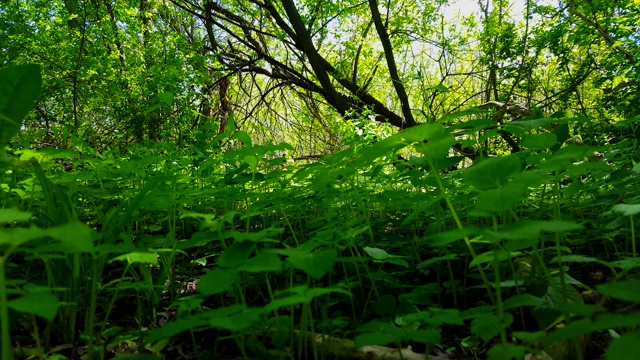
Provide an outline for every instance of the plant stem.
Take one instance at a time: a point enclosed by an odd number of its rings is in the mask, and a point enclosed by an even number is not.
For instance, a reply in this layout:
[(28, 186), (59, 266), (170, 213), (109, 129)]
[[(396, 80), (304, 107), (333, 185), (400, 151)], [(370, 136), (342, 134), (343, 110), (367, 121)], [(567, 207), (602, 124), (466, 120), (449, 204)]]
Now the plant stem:
[(2, 343), (0, 355), (0, 360), (13, 360), (13, 352), (11, 344), (10, 329), (7, 294), (6, 290), (5, 267), (5, 257), (0, 257), (0, 342)]

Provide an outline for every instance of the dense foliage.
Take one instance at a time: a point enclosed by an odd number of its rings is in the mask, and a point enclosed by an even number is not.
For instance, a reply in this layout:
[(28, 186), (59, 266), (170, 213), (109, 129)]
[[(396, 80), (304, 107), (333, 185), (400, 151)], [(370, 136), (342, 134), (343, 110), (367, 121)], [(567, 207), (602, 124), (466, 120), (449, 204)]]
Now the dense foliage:
[(578, 359), (634, 359), (640, 351), (640, 278), (635, 219), (640, 210), (638, 127), (640, 36), (640, 1), (568, 0), (553, 4), (541, 1), (411, 1), (235, 0), (231, 1), (139, 0), (16, 0), (0, 4), (0, 358), (68, 359), (399, 358)]

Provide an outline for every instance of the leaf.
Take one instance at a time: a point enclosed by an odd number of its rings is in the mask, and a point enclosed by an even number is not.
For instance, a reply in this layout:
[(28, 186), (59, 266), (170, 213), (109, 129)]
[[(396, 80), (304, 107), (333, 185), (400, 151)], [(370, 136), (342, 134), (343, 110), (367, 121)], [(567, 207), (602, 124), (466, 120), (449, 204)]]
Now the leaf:
[(245, 146), (249, 148), (252, 147), (252, 140), (251, 138), (246, 132), (242, 131), (238, 131), (234, 136), (234, 137), (242, 142)]
[(108, 262), (112, 263), (116, 261), (120, 261), (125, 262), (130, 265), (133, 264), (143, 264), (158, 265), (158, 254), (155, 252), (133, 252), (118, 256)]
[(308, 275), (317, 280), (318, 280), (325, 276), (328, 272), (332, 270), (334, 264), (337, 262), (338, 258), (336, 250), (330, 249), (313, 253), (295, 252), (290, 252), (287, 261), (292, 267), (303, 271)]
[(516, 339), (521, 340), (527, 342), (532, 342), (540, 340), (546, 336), (546, 332), (542, 331), (530, 332), (524, 332), (516, 331), (512, 334)]
[(503, 228), (496, 232), (491, 233), (496, 240), (514, 240), (523, 239), (538, 238), (542, 232), (562, 232), (582, 230), (584, 225), (569, 221), (520, 221), (516, 223)]
[(462, 229), (457, 229), (451, 230), (436, 234), (425, 237), (423, 240), (427, 245), (434, 247), (441, 247), (460, 240), (466, 237), (472, 237), (482, 233), (483, 229), (476, 228), (470, 227), (466, 227)]
[(238, 280), (238, 271), (234, 269), (227, 269), (215, 268), (203, 276), (198, 283), (197, 286), (198, 291), (204, 295), (212, 295), (231, 290), (233, 286)]
[(509, 343), (504, 344), (499, 344), (492, 347), (488, 352), (488, 360), (503, 360), (522, 359), (525, 354), (525, 347)]
[(357, 167), (362, 167), (370, 164), (379, 157), (392, 155), (394, 152), (414, 143), (421, 143), (436, 136), (444, 134), (445, 130), (442, 124), (434, 123), (426, 123), (420, 125), (408, 128), (401, 131), (362, 150), (361, 154), (355, 165)]
[(546, 303), (544, 299), (527, 294), (522, 294), (513, 296), (505, 301), (504, 300), (503, 307), (505, 310), (513, 308), (517, 308), (527, 306), (537, 306)]
[(580, 336), (589, 334), (596, 331), (602, 331), (612, 329), (620, 329), (632, 327), (636, 327), (640, 322), (640, 313), (634, 313), (632, 314), (607, 314), (601, 315), (594, 319), (588, 318), (574, 321), (562, 328), (560, 328), (552, 333), (546, 340), (546, 342), (551, 343), (574, 339)]
[(42, 82), (40, 65), (32, 64), (11, 66), (0, 69), (0, 149), (4, 149), (8, 142), (19, 130), (23, 120), (27, 113), (32, 109), (40, 95)]
[(527, 187), (519, 183), (511, 183), (504, 186), (483, 192), (477, 197), (476, 208), (479, 210), (494, 213), (502, 213), (510, 209), (518, 203), (527, 192)]
[(165, 105), (170, 106), (173, 104), (174, 98), (174, 94), (171, 92), (165, 92), (157, 94), (158, 99), (165, 104)]
[(541, 134), (527, 134), (525, 135), (521, 145), (526, 148), (536, 150), (542, 150), (550, 148), (554, 146), (557, 142), (557, 138), (555, 134), (549, 133), (543, 133)]
[(246, 262), (253, 251), (256, 245), (255, 243), (248, 241), (236, 241), (226, 248), (222, 255), (219, 256), (217, 260), (217, 264), (224, 267), (233, 267), (241, 265)]
[(17, 228), (3, 229), (2, 236), (0, 236), (0, 244), (10, 244), (14, 246), (19, 246), (32, 240), (49, 237), (59, 241), (58, 243), (48, 243), (38, 247), (38, 251), (43, 252), (52, 252), (77, 253), (82, 252), (91, 253), (95, 250), (93, 242), (99, 238), (99, 234), (84, 224), (77, 222), (73, 222), (63, 225), (47, 229), (42, 229), (34, 227), (28, 228)]
[(396, 300), (394, 296), (388, 295), (383, 295), (374, 303), (373, 308), (377, 315), (394, 315), (396, 311)]
[(249, 272), (263, 272), (280, 271), (282, 268), (282, 262), (279, 255), (274, 253), (264, 252), (251, 258), (242, 265), (238, 270)]
[(485, 342), (488, 342), (500, 333), (502, 329), (508, 327), (511, 323), (513, 319), (511, 314), (505, 313), (504, 316), (504, 321), (501, 321), (496, 315), (492, 314), (487, 314), (481, 315), (477, 317), (472, 321), (471, 326), (471, 330), (473, 334), (477, 336)]
[(378, 248), (364, 247), (364, 250), (368, 255), (374, 259), (374, 261), (389, 263), (406, 267), (409, 267), (409, 264), (404, 260), (403, 260), (401, 256), (393, 255), (388, 254), (386, 251)]
[(383, 346), (396, 343), (400, 341), (397, 335), (392, 334), (385, 332), (371, 332), (373, 333), (362, 334), (355, 337), (354, 343), (357, 348), (364, 346), (371, 345), (376, 345)]
[(449, 88), (442, 84), (439, 84), (433, 87), (432, 88), (432, 89), (438, 92), (448, 92), (450, 91)]
[(384, 260), (388, 259), (391, 255), (390, 255), (384, 250), (378, 248), (364, 247), (363, 249), (369, 256), (375, 260)]
[(446, 115), (439, 119), (438, 122), (444, 124), (448, 124), (452, 121), (458, 118), (466, 116), (478, 114), (488, 112), (475, 107), (474, 107)]
[(190, 330), (195, 331), (202, 327), (206, 326), (207, 322), (198, 315), (192, 315), (184, 318), (168, 322), (161, 327), (160, 328), (152, 329), (146, 332), (145, 344), (149, 344), (154, 343), (163, 339), (167, 339), (175, 336), (185, 331)]
[(606, 360), (635, 360), (640, 352), (640, 331), (636, 331), (634, 332), (626, 333), (620, 337), (613, 340), (606, 353)]
[(262, 320), (263, 309), (245, 309), (245, 310), (226, 316), (219, 316), (219, 314), (213, 315), (205, 313), (202, 317), (208, 320), (208, 325), (214, 328), (222, 329), (232, 331), (241, 331), (253, 325), (257, 322)]
[(25, 222), (31, 219), (32, 214), (28, 212), (24, 212), (14, 208), (9, 209), (0, 209), (0, 224), (9, 224), (15, 222)]
[(278, 297), (276, 294), (276, 299), (269, 302), (264, 308), (264, 312), (267, 313), (278, 310), (282, 308), (303, 304), (309, 304), (315, 297), (326, 295), (333, 293), (339, 293), (344, 295), (351, 296), (351, 293), (339, 288), (316, 288), (310, 289), (305, 286), (297, 286), (299, 287), (290, 288), (285, 291), (293, 294), (285, 297)]
[(514, 155), (491, 158), (476, 163), (471, 167), (465, 170), (463, 174), (463, 179), (465, 183), (474, 187), (479, 190), (488, 190), (496, 188), (506, 184), (513, 175), (522, 171), (522, 164), (520, 158)]
[(449, 254), (447, 255), (430, 259), (423, 261), (416, 266), (416, 269), (421, 269), (429, 266), (432, 264), (442, 261), (454, 260), (458, 258), (459, 255), (455, 254)]
[(16, 299), (9, 301), (9, 307), (18, 312), (39, 316), (49, 321), (53, 321), (57, 314), (60, 304), (57, 297), (53, 294), (50, 293), (34, 292), (22, 296)]
[(603, 284), (596, 287), (598, 291), (605, 295), (613, 298), (631, 302), (640, 303), (640, 280), (634, 279), (630, 279), (628, 280)]
[(640, 204), (616, 204), (612, 209), (613, 212), (620, 213), (625, 216), (632, 216), (637, 214), (640, 213)]

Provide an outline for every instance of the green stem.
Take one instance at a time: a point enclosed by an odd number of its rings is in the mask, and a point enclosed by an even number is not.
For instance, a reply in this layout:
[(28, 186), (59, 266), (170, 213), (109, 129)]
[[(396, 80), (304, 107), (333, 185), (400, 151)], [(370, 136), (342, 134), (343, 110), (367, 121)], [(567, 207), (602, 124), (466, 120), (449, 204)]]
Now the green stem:
[[(453, 217), (457, 227), (460, 229), (464, 228), (450, 199), (447, 194), (444, 186), (439, 176), (437, 171), (429, 159), (429, 164), (437, 182), (439, 188), (440, 188), (445, 201), (450, 212)], [(491, 289), (492, 286), (488, 279), (484, 270), (480, 264), (477, 267), (484, 285), (487, 290), (488, 294), (493, 305), (497, 305), (495, 297)], [(474, 249), (468, 236), (465, 235), (464, 238), (465, 243), (473, 259), (477, 258), (477, 255)]]
[(635, 230), (634, 219), (633, 215), (630, 216), (631, 226), (632, 246), (632, 254), (633, 258), (637, 257), (636, 245)]
[(0, 355), (0, 360), (13, 360), (13, 352), (11, 344), (10, 329), (7, 294), (6, 290), (5, 267), (5, 257), (0, 257), (0, 338), (2, 345)]

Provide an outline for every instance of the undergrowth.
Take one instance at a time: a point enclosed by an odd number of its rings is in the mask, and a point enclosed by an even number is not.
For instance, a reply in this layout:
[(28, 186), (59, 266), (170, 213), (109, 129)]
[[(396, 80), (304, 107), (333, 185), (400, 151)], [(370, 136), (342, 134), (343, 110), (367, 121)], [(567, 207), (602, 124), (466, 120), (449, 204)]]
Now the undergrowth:
[[(400, 348), (404, 357), (438, 352), (464, 358), (519, 359), (530, 353), (557, 359), (589, 359), (606, 352), (606, 359), (630, 359), (640, 344), (640, 282), (635, 217), (640, 210), (637, 139), (629, 138), (612, 144), (568, 145), (568, 130), (584, 119), (532, 117), (508, 123), (502, 128), (522, 140), (523, 152), (480, 157), (470, 163), (449, 149), (463, 137), (466, 146), (482, 146), (487, 136), (497, 136), (481, 110), (477, 109), (404, 130), (374, 144), (358, 146), (310, 161), (293, 162), (281, 155), (292, 149), (288, 144), (253, 144), (247, 133), (230, 128), (203, 146), (178, 149), (165, 143), (99, 153), (74, 137), (68, 149), (10, 148), (2, 163), (0, 186), (0, 311), (2, 360), (17, 358), (222, 359), (226, 357), (289, 359), (351, 358), (352, 350), (378, 344), (387, 355)], [(4, 112), (3, 121), (19, 121), (31, 105), (27, 98), (17, 113)], [(3, 148), (20, 126), (6, 126), (1, 138)], [(602, 349), (593, 349), (594, 339), (606, 339)], [(28, 82), (29, 74), (12, 83)]]

